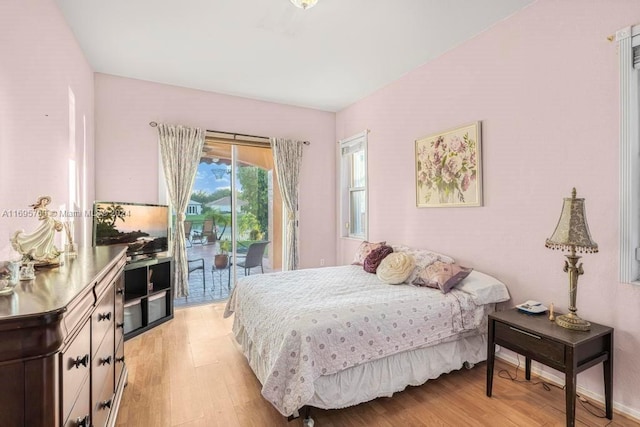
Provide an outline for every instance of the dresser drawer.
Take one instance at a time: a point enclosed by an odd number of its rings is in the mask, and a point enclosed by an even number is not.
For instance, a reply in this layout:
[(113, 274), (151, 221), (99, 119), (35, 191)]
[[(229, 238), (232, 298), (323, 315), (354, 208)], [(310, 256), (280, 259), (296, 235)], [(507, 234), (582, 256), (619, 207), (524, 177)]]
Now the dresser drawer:
[(99, 302), (92, 316), (92, 349), (94, 349), (94, 356), (95, 354), (95, 350), (98, 349), (105, 335), (114, 323), (115, 315), (114, 308), (114, 295), (115, 293), (112, 287)]
[(113, 380), (115, 361), (114, 353), (115, 353), (113, 329), (113, 325), (107, 333), (100, 346), (93, 356), (92, 365), (92, 396), (97, 397), (102, 390), (109, 377), (111, 378), (112, 389), (111, 390), (113, 393)]
[(91, 410), (90, 401), (90, 383), (89, 378), (86, 378), (75, 403), (63, 424), (66, 427), (90, 427), (90, 414)]
[(117, 294), (117, 287), (116, 285), (115, 316), (115, 339), (116, 345), (120, 340), (124, 335), (124, 295)]
[(110, 412), (114, 402), (114, 384), (113, 375), (110, 375), (105, 381), (104, 386), (99, 395), (95, 395), (93, 400), (92, 417), (92, 427), (104, 427), (109, 417)]
[(565, 357), (563, 344), (537, 335), (503, 323), (499, 322), (495, 322), (495, 341), (496, 343), (540, 362), (550, 364), (550, 366), (560, 367), (564, 366)]
[(89, 374), (91, 363), (91, 355), (90, 346), (91, 342), (90, 327), (90, 323), (87, 321), (78, 334), (72, 341), (65, 351), (60, 354), (61, 389), (62, 397), (62, 419), (66, 419), (68, 414), (71, 410), (80, 390), (83, 381)]
[(115, 386), (119, 383), (122, 371), (124, 367), (125, 362), (124, 351), (124, 339), (120, 339), (116, 352), (115, 357)]

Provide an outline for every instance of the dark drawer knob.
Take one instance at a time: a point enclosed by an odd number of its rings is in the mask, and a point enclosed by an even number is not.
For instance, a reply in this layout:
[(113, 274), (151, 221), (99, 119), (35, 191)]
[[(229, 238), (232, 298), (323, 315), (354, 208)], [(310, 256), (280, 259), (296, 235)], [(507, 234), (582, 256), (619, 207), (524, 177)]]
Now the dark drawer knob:
[(115, 360), (117, 363), (121, 363), (125, 361), (125, 356), (121, 356), (123, 357), (116, 357)]
[(109, 313), (99, 313), (98, 316), (98, 321), (102, 321), (106, 320), (110, 321), (111, 319), (111, 312), (107, 312)]
[(78, 356), (75, 360), (71, 359), (72, 366), (76, 368), (80, 368), (80, 366), (82, 366), (87, 367), (89, 362), (89, 354), (86, 354), (82, 357)]
[(116, 290), (116, 294), (120, 295), (124, 294), (124, 289), (122, 288), (117, 288)]
[(111, 408), (112, 400), (113, 399), (108, 399), (110, 400), (100, 402), (99, 405), (99, 409)]
[(83, 417), (78, 417), (76, 420), (76, 426), (79, 427), (89, 427), (90, 425), (90, 418), (88, 414)]
[(111, 364), (112, 358), (112, 356), (109, 356), (105, 358), (101, 358), (99, 362), (100, 365)]
[(120, 323), (116, 323), (116, 328), (124, 328), (124, 322)]

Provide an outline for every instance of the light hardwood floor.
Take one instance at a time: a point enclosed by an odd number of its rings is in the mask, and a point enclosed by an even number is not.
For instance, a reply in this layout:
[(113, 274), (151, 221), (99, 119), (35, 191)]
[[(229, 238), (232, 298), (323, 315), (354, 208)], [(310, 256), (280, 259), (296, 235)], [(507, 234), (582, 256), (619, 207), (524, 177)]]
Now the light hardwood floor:
[[(216, 426), (297, 427), (302, 425), (301, 419), (289, 422), (261, 397), (259, 384), (238, 348), (231, 333), (232, 318), (222, 319), (224, 303), (175, 310), (175, 319), (126, 342), (125, 353), (129, 376), (117, 421), (118, 426), (144, 427), (169, 426)], [(565, 426), (564, 391), (554, 388), (547, 392), (542, 386), (510, 381), (496, 376), (499, 369), (508, 369), (513, 373), (516, 368), (498, 360), (492, 398), (485, 397), (486, 368), (484, 363), (444, 375), (419, 387), (412, 387), (389, 398), (382, 398), (347, 409), (330, 411), (311, 409), (317, 427), (370, 426), (392, 427), (399, 426)], [(578, 402), (576, 426), (640, 426), (637, 422), (615, 413), (613, 422), (590, 415)]]

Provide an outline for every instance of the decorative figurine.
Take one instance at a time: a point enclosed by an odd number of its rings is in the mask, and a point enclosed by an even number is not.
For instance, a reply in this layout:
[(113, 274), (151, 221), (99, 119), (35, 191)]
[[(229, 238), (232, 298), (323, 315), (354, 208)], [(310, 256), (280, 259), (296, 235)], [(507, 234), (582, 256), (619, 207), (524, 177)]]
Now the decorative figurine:
[(549, 309), (549, 320), (551, 321), (555, 321), (554, 309), (554, 305), (555, 304), (551, 303)]
[(54, 245), (55, 233), (61, 231), (63, 227), (62, 223), (50, 216), (47, 206), (51, 201), (51, 197), (47, 196), (42, 196), (37, 199), (36, 203), (30, 206), (36, 211), (38, 218), (41, 222), (34, 232), (27, 234), (22, 230), (17, 231), (10, 240), (13, 248), (22, 255), (23, 260), (34, 260), (46, 264), (57, 264), (60, 252)]

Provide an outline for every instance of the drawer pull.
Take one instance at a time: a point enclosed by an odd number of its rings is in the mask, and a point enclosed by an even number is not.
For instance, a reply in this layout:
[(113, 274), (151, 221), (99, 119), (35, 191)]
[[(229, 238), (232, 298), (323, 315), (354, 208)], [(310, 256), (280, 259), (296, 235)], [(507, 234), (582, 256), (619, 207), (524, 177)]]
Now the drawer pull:
[(76, 420), (76, 426), (79, 427), (89, 427), (90, 425), (90, 418), (88, 414), (82, 418), (78, 417)]
[(515, 331), (529, 336), (537, 339), (541, 339), (542, 338), (536, 335), (519, 329), (512, 327), (510, 327), (510, 329)]
[(112, 358), (112, 356), (109, 356), (105, 358), (101, 358), (99, 362), (100, 365), (111, 364)]
[(115, 361), (118, 363), (124, 362), (125, 360), (125, 356), (121, 356), (123, 357), (116, 357)]
[(111, 408), (112, 399), (108, 399), (110, 400), (104, 401), (99, 403), (99, 409)]
[(98, 321), (108, 320), (109, 322), (111, 319), (111, 312), (107, 312), (109, 313), (99, 313), (98, 316)]
[(116, 294), (119, 295), (125, 294), (124, 293), (124, 288), (117, 288), (116, 290)]
[(88, 365), (89, 359), (89, 354), (86, 354), (82, 357), (78, 356), (75, 360), (71, 359), (72, 366), (76, 368), (80, 368), (81, 365), (85, 367), (89, 366)]
[(120, 323), (116, 323), (116, 328), (123, 328), (124, 326), (124, 322)]

